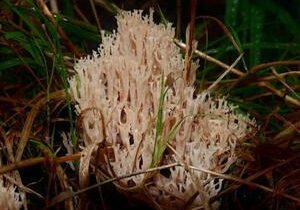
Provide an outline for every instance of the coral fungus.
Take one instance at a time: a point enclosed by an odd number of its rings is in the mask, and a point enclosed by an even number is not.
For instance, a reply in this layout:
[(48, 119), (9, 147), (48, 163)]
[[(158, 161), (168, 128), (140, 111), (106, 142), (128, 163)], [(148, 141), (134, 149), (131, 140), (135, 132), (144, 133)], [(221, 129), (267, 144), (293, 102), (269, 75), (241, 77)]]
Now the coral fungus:
[(24, 199), (21, 194), (17, 192), (17, 187), (10, 183), (4, 183), (5, 178), (2, 175), (0, 178), (0, 209), (3, 210), (20, 210), (23, 204), (23, 199)]
[[(114, 177), (146, 170), (154, 166), (179, 162), (184, 165), (202, 168), (219, 173), (225, 173), (237, 159), (236, 148), (242, 144), (246, 136), (252, 131), (255, 121), (234, 111), (236, 107), (228, 104), (224, 98), (213, 98), (209, 92), (196, 93), (192, 85), (195, 80), (195, 71), (198, 63), (192, 62), (190, 78), (186, 78), (185, 61), (179, 49), (174, 43), (174, 29), (171, 25), (155, 24), (153, 20), (153, 11), (147, 16), (143, 16), (141, 10), (131, 12), (123, 12), (117, 16), (118, 29), (110, 35), (102, 34), (102, 43), (99, 49), (90, 56), (80, 59), (75, 66), (76, 73), (70, 80), (70, 92), (76, 104), (76, 110), (81, 120), (79, 121), (84, 142), (80, 167), (82, 184), (86, 183), (89, 167), (92, 160), (98, 163), (102, 178)], [(193, 170), (186, 167), (177, 166), (150, 174), (141, 174), (120, 180), (114, 183), (124, 191), (134, 188), (139, 189), (135, 193), (142, 197), (147, 197), (154, 205), (164, 209), (180, 209), (188, 204), (192, 207), (206, 206), (210, 198), (218, 193), (222, 187), (222, 179), (203, 172)], [(155, 150), (161, 151), (158, 161), (154, 160)], [(216, 203), (212, 206), (217, 207)]]

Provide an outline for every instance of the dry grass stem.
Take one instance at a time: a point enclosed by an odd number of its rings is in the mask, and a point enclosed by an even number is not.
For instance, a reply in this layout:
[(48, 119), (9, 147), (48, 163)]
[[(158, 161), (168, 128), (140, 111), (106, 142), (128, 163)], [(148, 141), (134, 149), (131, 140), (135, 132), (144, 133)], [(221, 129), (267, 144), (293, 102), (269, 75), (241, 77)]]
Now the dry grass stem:
[(75, 2), (74, 9), (75, 12), (85, 23), (90, 24), (90, 22), (83, 12), (82, 12), (76, 3)]
[(99, 18), (96, 8), (94, 0), (89, 0), (91, 8), (92, 8), (92, 10), (97, 26), (99, 33), (100, 35), (102, 30), (102, 29)]
[(210, 16), (200, 16), (200, 18), (205, 19), (211, 20), (215, 22), (220, 26), (226, 37), (227, 37), (234, 47), (238, 52), (239, 54), (243, 54), (243, 53), (237, 42), (236, 43), (235, 39), (232, 34), (228, 29), (224, 23), (218, 19), (214, 17)]
[[(217, 65), (218, 66), (222, 67), (224, 69), (229, 69), (230, 67), (230, 66), (210, 56), (198, 50), (195, 50), (194, 53), (201, 58), (213, 63)], [(235, 74), (240, 77), (246, 75), (246, 73), (244, 73), (241, 71), (235, 68), (231, 68), (231, 72)], [(174, 42), (181, 48), (185, 50), (187, 48), (185, 43), (178, 41), (180, 40), (174, 39)]]
[(176, 166), (180, 166), (180, 164), (178, 163), (173, 163), (171, 164), (160, 166), (153, 168), (148, 169), (144, 171), (140, 171), (129, 174), (126, 174), (124, 175), (111, 178), (104, 181), (90, 186), (80, 190), (76, 192), (63, 192), (55, 197), (50, 203), (49, 207), (51, 207), (65, 200), (81, 194), (93, 189), (104, 185), (110, 183), (123, 179), (124, 179), (142, 174), (150, 173), (161, 170), (171, 168)]
[(258, 82), (264, 82), (272, 80), (277, 80), (278, 78), (283, 79), (286, 77), (292, 76), (290, 77), (299, 76), (300, 76), (300, 72), (298, 71), (288, 71), (290, 72), (278, 73), (276, 75), (272, 75), (258, 78), (255, 80)]
[[(37, 165), (49, 162), (49, 158), (43, 157), (35, 157), (37, 158), (32, 158), (24, 160), (9, 164), (9, 165), (0, 166), (0, 175), (3, 174), (16, 170), (18, 170)], [(50, 160), (57, 164), (64, 163), (70, 161), (80, 160), (80, 153), (77, 153), (75, 154), (59, 157), (54, 157)]]
[(258, 82), (257, 84), (262, 87), (266, 88), (267, 89), (276, 95), (284, 99), (287, 103), (297, 107), (300, 107), (300, 101), (288, 95), (286, 95), (286, 92), (282, 91), (278, 89), (277, 89), (269, 83), (265, 82)]
[(19, 183), (11, 177), (5, 174), (3, 176), (12, 184), (16, 185), (18, 188), (27, 193), (30, 193), (36, 195), (38, 197), (43, 199), (44, 197), (40, 194), (34, 191), (29, 188), (24, 186), (24, 185)]
[[(248, 179), (244, 179), (237, 177), (236, 177), (229, 175), (217, 173), (213, 171), (209, 171), (209, 170), (192, 166), (189, 166), (190, 169), (203, 172), (208, 173), (223, 179), (229, 180), (252, 187), (261, 189), (267, 192), (269, 192), (275, 194), (277, 193), (275, 189), (259, 184), (246, 180)], [(296, 197), (293, 196), (286, 193), (278, 192), (278, 195), (287, 198), (300, 204), (300, 198)]]
[(279, 81), (283, 84), (283, 86), (287, 88), (287, 90), (288, 90), (293, 93), (294, 93), (295, 96), (299, 99), (300, 99), (299, 95), (293, 90), (294, 89), (290, 87), (280, 76), (280, 73), (279, 75), (274, 67), (271, 67), (272, 72), (273, 74), (277, 79)]
[[(236, 182), (237, 183), (246, 185), (252, 187), (261, 189), (267, 192), (274, 193), (275, 195), (276, 191), (274, 189), (267, 187), (263, 185), (252, 182), (250, 181), (264, 174), (268, 171), (272, 170), (295, 159), (297, 157), (293, 157), (286, 161), (273, 166), (264, 170), (245, 179), (215, 172), (210, 170), (179, 163), (174, 163), (153, 168), (146, 170), (120, 176), (108, 179), (104, 181), (90, 186), (84, 189), (82, 189), (76, 192), (63, 192), (58, 195), (50, 202), (49, 207), (51, 207), (63, 201), (72, 197), (76, 196), (103, 185), (117, 181), (123, 179), (141, 174), (149, 173), (178, 166), (185, 168), (188, 170), (192, 170), (199, 171), (209, 174), (213, 175), (220, 178)], [(295, 201), (300, 204), (300, 198), (295, 197), (286, 193), (278, 192), (280, 196), (284, 197), (293, 201)], [(239, 186), (234, 185), (235, 189)]]
[(240, 54), (239, 56), (229, 68), (225, 71), (223, 72), (225, 73), (221, 73), (223, 74), (219, 76), (217, 80), (215, 80), (213, 84), (210, 85), (207, 89), (208, 91), (212, 91), (220, 82), (232, 69), (233, 68), (235, 67), (240, 60), (242, 58), (243, 54)]
[(31, 132), (31, 130), (34, 120), (36, 117), (39, 111), (45, 104), (51, 100), (62, 100), (66, 98), (66, 94), (64, 90), (60, 90), (53, 93), (50, 93), (47, 97), (47, 95), (39, 100), (32, 108), (28, 115), (27, 116), (26, 121), (22, 130), (21, 135), (16, 154), (15, 159), (16, 162), (20, 161), (22, 157), (24, 149), (26, 145)]
[[(263, 176), (271, 171), (275, 170), (275, 169), (287, 164), (288, 164), (292, 161), (296, 160), (296, 158), (299, 158), (299, 155), (295, 155), (286, 160), (273, 165), (257, 172), (250, 176), (242, 179), (241, 180), (248, 182), (248, 183), (255, 179), (256, 179), (261, 176)], [(233, 183), (226, 189), (220, 192), (217, 196), (212, 199), (212, 201), (221, 197), (225, 194), (235, 190), (239, 188), (242, 184), (246, 184), (238, 181), (234, 183)], [(294, 197), (293, 200), (297, 200), (298, 203), (300, 200), (300, 198)], [(268, 192), (273, 192), (274, 194), (274, 189), (267, 189)], [(288, 198), (291, 196), (287, 194), (286, 193), (286, 197)], [(240, 179), (239, 177), (238, 179)], [(233, 179), (232, 181), (234, 181)], [(255, 185), (254, 187), (256, 187)]]
[(289, 61), (276, 61), (267, 63), (259, 64), (251, 68), (249, 71), (250, 74), (254, 74), (263, 69), (270, 68), (268, 67), (283, 66), (296, 65), (300, 65), (300, 60), (291, 60)]

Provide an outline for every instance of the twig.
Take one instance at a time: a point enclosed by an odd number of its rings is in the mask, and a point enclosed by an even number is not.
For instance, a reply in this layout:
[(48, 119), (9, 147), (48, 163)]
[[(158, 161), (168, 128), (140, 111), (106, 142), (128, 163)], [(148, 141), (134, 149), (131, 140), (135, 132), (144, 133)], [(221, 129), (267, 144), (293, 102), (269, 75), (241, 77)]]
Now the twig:
[[(0, 175), (8, 172), (25, 168), (32, 166), (37, 165), (44, 163), (46, 163), (47, 158), (45, 157), (37, 157), (35, 158), (28, 159), (26, 160), (20, 161), (3, 166), (0, 166)], [(53, 157), (53, 161), (59, 164), (60, 163), (62, 163), (70, 161), (79, 160), (80, 158), (80, 153), (78, 153), (74, 154), (60, 157)]]
[(38, 113), (39, 109), (44, 106), (44, 104), (48, 102), (50, 100), (56, 99), (57, 100), (61, 100), (66, 98), (65, 90), (61, 90), (50, 94), (49, 96), (44, 97), (37, 102), (33, 107), (30, 112), (27, 116), (25, 124), (22, 130), (21, 137), (18, 146), (15, 159), (16, 161), (17, 162), (21, 160), (23, 152), (28, 140), (28, 138), (30, 134), (34, 119)]
[(278, 78), (278, 77), (282, 78), (290, 76), (300, 76), (300, 71), (291, 71), (289, 72), (279, 73), (278, 72), (276, 76), (272, 75), (263, 77), (257, 79), (256, 81), (260, 82), (274, 80)]
[(95, 184), (83, 189), (79, 190), (76, 192), (63, 192), (58, 195), (50, 202), (49, 207), (51, 207), (65, 200), (83, 193), (90, 190), (104, 185), (110, 183), (123, 179), (130, 177), (152, 172), (164, 169), (171, 168), (176, 166), (180, 166), (180, 164), (178, 163), (172, 163), (172, 164), (160, 166), (159, 167), (151, 168), (147, 170), (119, 176), (109, 179), (106, 180), (102, 182)]
[[(198, 56), (202, 58), (219, 66), (223, 68), (223, 69), (227, 69), (231, 67), (230, 66), (210, 56), (198, 50), (195, 50), (194, 53)], [(231, 71), (232, 73), (236, 74), (236, 75), (241, 77), (246, 75), (246, 73), (244, 73), (239, 70), (235, 68), (232, 68)], [(178, 41), (180, 40), (174, 39), (175, 44), (176, 44), (181, 48), (184, 50), (186, 50), (187, 47), (185, 43)]]
[(96, 21), (97, 27), (100, 35), (102, 29), (99, 19), (96, 9), (95, 3), (94, 0), (89, 0), (92, 10), (94, 16)]
[(43, 199), (44, 197), (40, 194), (36, 192), (35, 191), (30, 189), (31, 188), (26, 187), (21, 183), (19, 183), (13, 178), (9, 176), (4, 174), (5, 179), (9, 181), (11, 183), (17, 186), (18, 186), (18, 188), (27, 193), (31, 193), (36, 195), (38, 197)]
[(266, 63), (260, 64), (253, 67), (249, 70), (249, 73), (253, 74), (256, 73), (262, 69), (265, 69), (271, 67), (279, 66), (296, 65), (300, 65), (300, 60), (292, 60), (288, 61), (278, 61)]
[(230, 67), (219, 77), (218, 78), (214, 83), (207, 88), (208, 91), (210, 91), (224, 78), (232, 69), (233, 67), (234, 69), (234, 65), (235, 67), (241, 58), (242, 58), (243, 54), (240, 54), (240, 55)]
[[(238, 79), (234, 82), (229, 89), (231, 89), (242, 83), (244, 81), (249, 77), (250, 77), (256, 74), (259, 70), (271, 67), (285, 65), (300, 65), (300, 60), (297, 60), (293, 61), (278, 61), (267, 63), (260, 64), (255, 66), (251, 68), (247, 74), (244, 74)], [(286, 95), (286, 93), (273, 87), (269, 82), (268, 82), (261, 81), (256, 84), (267, 89), (276, 95), (282, 98), (288, 103), (294, 105), (292, 106), (300, 107), (300, 101), (290, 96)]]
[(111, 3), (105, 0), (93, 0), (95, 1), (95, 5), (96, 4), (107, 10), (109, 12), (115, 15), (119, 13), (120, 13), (121, 9), (116, 5), (113, 3)]
[[(244, 181), (249, 182), (271, 171), (292, 161), (299, 157), (299, 155), (296, 155), (284, 161), (278, 163), (267, 168), (252, 175), (248, 177), (243, 179)], [(228, 188), (224, 190), (220, 193), (212, 198), (211, 201), (212, 202), (214, 201), (223, 195), (231, 191), (235, 190), (240, 187), (240, 185), (243, 183), (232, 183), (234, 184), (228, 187)], [(300, 199), (298, 198), (297, 198), (298, 200)]]
[(223, 22), (218, 19), (218, 18), (211, 16), (200, 16), (199, 18), (211, 20), (217, 23), (218, 27), (219, 25), (220, 27), (223, 31), (226, 37), (227, 37), (234, 47), (238, 52), (240, 54), (242, 54), (243, 53), (241, 48), (239, 47), (238, 43), (237, 43), (232, 35)]
[(267, 88), (268, 90), (272, 92), (276, 95), (282, 98), (288, 103), (293, 105), (297, 107), (300, 107), (300, 101), (288, 95), (286, 95), (286, 93), (282, 91), (277, 89), (270, 84), (271, 83), (263, 82), (259, 82), (258, 84), (259, 86)]
[(300, 121), (297, 122), (293, 124), (291, 123), (288, 124), (289, 126), (283, 130), (278, 133), (274, 138), (274, 141), (278, 144), (282, 144), (282, 141), (286, 139), (286, 137), (289, 137), (294, 135), (298, 133), (299, 135), (300, 131), (299, 133), (300, 125)]
[(278, 74), (274, 67), (271, 67), (272, 72), (274, 75), (278, 80), (279, 81), (283, 84), (283, 86), (287, 88), (290, 92), (294, 93), (295, 96), (299, 99), (300, 99), (299, 95), (283, 80), (280, 76), (280, 74)]
[(293, 61), (278, 61), (266, 63), (260, 64), (253, 67), (245, 74), (237, 80), (235, 82), (229, 89), (231, 89), (239, 85), (244, 82), (248, 78), (254, 77), (256, 80), (255, 76), (257, 72), (263, 69), (271, 67), (286, 65), (300, 65), (300, 60), (297, 60)]
[(76, 13), (85, 23), (90, 24), (90, 21), (88, 19), (82, 12), (79, 8), (77, 4), (75, 4), (74, 7), (74, 9)]
[[(255, 187), (271, 193), (276, 193), (276, 191), (274, 189), (252, 182), (249, 181), (238, 177), (235, 177), (224, 174), (222, 174), (212, 171), (202, 168), (191, 166), (189, 166), (189, 168), (194, 170), (203, 172), (216, 176), (220, 178), (237, 182), (247, 185), (251, 187)], [(284, 193), (279, 193), (281, 196), (289, 199), (294, 201), (298, 203), (300, 203), (300, 198), (295, 197), (291, 195)]]
[[(272, 93), (274, 92), (265, 92), (260, 94), (259, 94), (245, 98), (245, 101), (249, 101), (258, 99), (259, 98), (266, 97), (274, 94)], [(300, 89), (300, 85), (298, 85), (290, 87), (294, 89), (292, 90), (295, 90)], [(285, 88), (282, 88), (280, 89), (279, 90), (286, 93), (287, 94), (290, 92), (286, 92)], [(257, 83), (252, 83), (255, 84)]]
[[(255, 183), (241, 178), (228, 175), (219, 173), (206, 169), (198, 167), (190, 166), (183, 165), (179, 163), (172, 163), (172, 164), (160, 166), (160, 167), (151, 168), (147, 170), (124, 175), (115, 177), (96, 184), (90, 186), (84, 189), (79, 190), (76, 192), (63, 192), (58, 195), (50, 202), (49, 207), (51, 207), (65, 200), (83, 193), (90, 190), (106, 184), (110, 183), (126, 178), (139, 175), (141, 174), (148, 173), (160, 170), (174, 167), (178, 166), (183, 167), (187, 167), (192, 170), (198, 171), (213, 175), (222, 179), (230, 180), (233, 181), (253, 187), (255, 187), (271, 193), (276, 193), (274, 189)], [(300, 204), (300, 198), (284, 193), (280, 193), (281, 196), (296, 202)]]

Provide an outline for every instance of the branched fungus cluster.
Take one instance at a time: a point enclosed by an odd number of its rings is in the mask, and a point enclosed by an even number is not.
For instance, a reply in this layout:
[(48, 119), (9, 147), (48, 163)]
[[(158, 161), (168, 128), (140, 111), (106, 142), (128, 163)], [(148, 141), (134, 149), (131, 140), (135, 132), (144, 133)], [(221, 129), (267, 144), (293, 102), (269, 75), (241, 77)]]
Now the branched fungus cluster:
[[(219, 192), (222, 187), (222, 179), (196, 168), (221, 173), (226, 173), (230, 167), (237, 159), (236, 150), (244, 141), (246, 136), (253, 131), (256, 122), (247, 116), (237, 114), (234, 107), (226, 102), (225, 98), (213, 98), (209, 92), (196, 93), (193, 85), (197, 63), (192, 62), (190, 78), (185, 77), (187, 73), (186, 66), (187, 59), (183, 58), (179, 48), (174, 43), (174, 29), (171, 25), (155, 24), (153, 20), (153, 13), (147, 16), (142, 15), (141, 10), (131, 12), (123, 12), (117, 16), (117, 30), (109, 35), (102, 33), (102, 43), (97, 52), (78, 61), (75, 66), (76, 74), (69, 80), (71, 94), (75, 102), (84, 145), (80, 166), (80, 177), (82, 186), (86, 185), (91, 164), (100, 171), (99, 176), (103, 179), (144, 171), (150, 168), (173, 163), (177, 163), (181, 165), (153, 173), (145, 173), (129, 177), (115, 182), (116, 186), (124, 192), (132, 190), (136, 196), (145, 198), (158, 208), (167, 209), (180, 209), (188, 204), (192, 207), (204, 207), (208, 205), (208, 200)], [(217, 203), (213, 203), (213, 207), (217, 208)]]

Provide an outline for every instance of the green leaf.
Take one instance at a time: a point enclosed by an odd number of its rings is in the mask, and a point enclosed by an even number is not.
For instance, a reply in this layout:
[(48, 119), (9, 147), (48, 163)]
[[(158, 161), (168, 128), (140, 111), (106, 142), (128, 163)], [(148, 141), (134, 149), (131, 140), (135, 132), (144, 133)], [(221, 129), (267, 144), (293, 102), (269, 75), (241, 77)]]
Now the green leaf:
[(19, 42), (26, 42), (27, 40), (27, 38), (25, 34), (19, 31), (10, 31), (12, 32), (7, 32), (4, 34), (4, 38), (8, 40), (15, 40)]
[(4, 55), (2, 54), (8, 55), (13, 53), (12, 50), (8, 47), (0, 45), (0, 54), (1, 54)]
[(101, 37), (97, 28), (97, 27), (88, 24), (84, 22), (72, 19), (69, 17), (65, 16), (57, 15), (57, 19), (58, 23), (64, 30), (69, 36), (73, 40), (78, 42), (82, 42), (82, 40), (89, 40), (94, 42), (99, 43), (101, 39)]
[(55, 157), (55, 155), (53, 151), (52, 150), (51, 146), (44, 142), (32, 139), (30, 139), (29, 142), (32, 146), (33, 147), (37, 149), (47, 151), (49, 155), (52, 155), (50, 156)]
[(7, 60), (0, 61), (0, 71), (6, 70), (20, 65), (23, 63), (19, 58), (11, 58), (9, 59), (5, 59)]
[(114, 15), (118, 15), (120, 13), (121, 9), (114, 3), (112, 2), (114, 1), (108, 0), (98, 0), (97, 3), (110, 12)]
[[(6, 32), (4, 35), (5, 39), (10, 40), (14, 40), (18, 42), (23, 48), (27, 50), (27, 51), (32, 57), (32, 61), (34, 61), (30, 63), (34, 63), (38, 66), (43, 66), (44, 64), (41, 53), (42, 53), (39, 49), (39, 44), (34, 37), (29, 38), (24, 34), (22, 32), (16, 31), (12, 31), (14, 32)], [(42, 69), (38, 68), (39, 72), (41, 75), (45, 75), (45, 73)]]
[[(32, 32), (33, 37), (34, 36), (38, 36), (41, 38), (43, 37), (40, 31), (43, 31), (39, 28), (37, 28), (37, 27), (32, 20), (32, 16), (36, 15), (36, 13), (37, 9), (33, 7), (27, 8), (19, 6), (17, 6), (13, 4), (9, 1), (8, 0), (4, 0), (4, 6), (11, 10), (18, 15), (23, 22), (27, 25)], [(27, 2), (30, 3), (32, 2), (28, 0)]]
[(161, 21), (164, 25), (167, 25), (168, 21), (169, 22), (165, 16), (163, 12), (159, 6), (158, 4), (158, 8)]
[(165, 89), (164, 78), (164, 74), (162, 73), (160, 84), (161, 85), (161, 89), (159, 101), (159, 105), (156, 122), (156, 128), (155, 143), (154, 148), (153, 157), (151, 165), (153, 167), (157, 166), (161, 158), (161, 156), (163, 152), (162, 131), (163, 133), (163, 111), (165, 96)]

